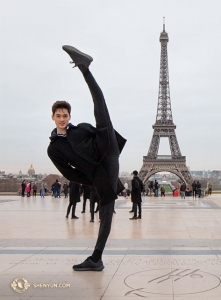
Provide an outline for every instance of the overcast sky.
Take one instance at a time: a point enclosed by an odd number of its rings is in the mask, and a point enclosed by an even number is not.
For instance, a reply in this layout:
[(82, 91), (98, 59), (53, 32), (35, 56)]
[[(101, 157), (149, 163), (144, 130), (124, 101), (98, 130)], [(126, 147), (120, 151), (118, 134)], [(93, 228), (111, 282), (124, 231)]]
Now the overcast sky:
[[(221, 117), (221, 0), (215, 0), (109, 0), (0, 0), (1, 41), (0, 45), (1, 77), (0, 99), (1, 103), (0, 150), (0, 170), (26, 173), (31, 163), (37, 173), (58, 173), (46, 153), (50, 134), (54, 126), (51, 116), (51, 105), (57, 100), (66, 100), (72, 104), (72, 123), (76, 125), (82, 122), (94, 123), (92, 100), (88, 89), (78, 69), (69, 64), (70, 58), (61, 48), (63, 44), (72, 45), (95, 58), (90, 68), (103, 91), (115, 129), (128, 140), (120, 158), (120, 171), (132, 171), (141, 168), (143, 157), (148, 151), (153, 132), (152, 126), (155, 122), (158, 97), (160, 58), (160, 46), (159, 37), (163, 27), (163, 17), (166, 17), (166, 30), (169, 34), (168, 53), (170, 88), (173, 120), (177, 127), (176, 133), (182, 155), (186, 156), (188, 166), (193, 170), (221, 170), (221, 140), (220, 135)], [(160, 145), (160, 154), (168, 154), (166, 144), (163, 149)]]

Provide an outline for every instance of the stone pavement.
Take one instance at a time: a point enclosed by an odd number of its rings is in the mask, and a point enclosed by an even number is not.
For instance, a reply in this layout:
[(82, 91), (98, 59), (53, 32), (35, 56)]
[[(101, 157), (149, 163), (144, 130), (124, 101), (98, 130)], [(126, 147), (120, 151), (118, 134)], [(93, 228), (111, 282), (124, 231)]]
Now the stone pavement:
[(85, 214), (81, 214), (81, 202), (77, 206), (78, 221), (65, 218), (68, 199), (55, 199), (50, 196), (43, 198), (22, 198), (18, 196), (0, 196), (0, 299), (9, 300), (72, 299), (87, 300), (133, 300), (137, 299), (170, 300), (221, 300), (221, 195), (218, 194), (199, 199), (187, 198), (183, 200), (178, 197), (167, 196), (162, 198), (144, 197), (142, 206), (143, 210), (142, 220), (129, 220), (131, 206), (131, 202), (121, 197), (116, 201), (116, 213), (113, 217), (112, 229), (103, 258), (105, 269), (101, 272), (76, 272), (72, 270), (72, 265), (83, 261), (92, 252), (96, 239), (99, 226), (98, 214), (95, 214), (95, 223), (90, 223), (89, 202)]

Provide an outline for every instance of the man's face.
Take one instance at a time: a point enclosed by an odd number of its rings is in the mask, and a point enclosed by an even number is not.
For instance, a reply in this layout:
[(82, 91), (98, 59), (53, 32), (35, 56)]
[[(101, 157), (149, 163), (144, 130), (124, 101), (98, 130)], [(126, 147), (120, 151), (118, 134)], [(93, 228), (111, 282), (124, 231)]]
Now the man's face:
[(53, 116), (52, 114), (52, 118), (55, 122), (57, 128), (60, 129), (65, 129), (67, 126), (71, 118), (71, 117), (67, 109), (63, 108), (59, 109), (57, 109), (54, 114)]

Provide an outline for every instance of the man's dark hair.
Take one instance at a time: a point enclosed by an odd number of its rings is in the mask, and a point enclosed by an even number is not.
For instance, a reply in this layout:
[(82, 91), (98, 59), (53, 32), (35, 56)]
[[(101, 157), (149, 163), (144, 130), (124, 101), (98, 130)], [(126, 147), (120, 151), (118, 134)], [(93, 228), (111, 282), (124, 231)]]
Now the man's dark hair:
[(54, 115), (56, 111), (56, 110), (61, 109), (67, 109), (69, 114), (71, 114), (71, 106), (68, 102), (64, 101), (60, 101), (62, 100), (58, 101), (57, 101), (53, 104), (52, 109), (52, 114)]
[(138, 171), (134, 170), (136, 171), (133, 171), (133, 173), (136, 177), (138, 175)]

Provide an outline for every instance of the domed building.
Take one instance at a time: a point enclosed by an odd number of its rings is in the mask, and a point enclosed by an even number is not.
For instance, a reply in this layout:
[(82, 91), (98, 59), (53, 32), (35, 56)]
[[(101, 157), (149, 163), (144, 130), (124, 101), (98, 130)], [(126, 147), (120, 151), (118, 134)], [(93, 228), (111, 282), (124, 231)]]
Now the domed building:
[(35, 175), (35, 171), (32, 165), (32, 163), (30, 167), (28, 170), (28, 172), (27, 172), (30, 177), (33, 177)]

